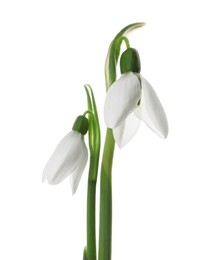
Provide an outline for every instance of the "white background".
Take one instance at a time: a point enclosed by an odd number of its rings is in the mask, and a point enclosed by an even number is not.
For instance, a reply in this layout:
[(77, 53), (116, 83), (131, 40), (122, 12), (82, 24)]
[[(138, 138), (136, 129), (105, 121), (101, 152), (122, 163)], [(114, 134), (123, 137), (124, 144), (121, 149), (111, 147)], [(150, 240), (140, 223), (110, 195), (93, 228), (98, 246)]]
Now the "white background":
[(114, 1), (56, 1), (52, 0), (20, 1), (1, 0), (0, 5), (0, 180), (0, 259), (9, 260), (18, 259), (26, 260), (44, 259), (81, 260), (85, 243), (85, 223), (87, 168), (85, 171), (77, 193), (72, 198), (68, 179), (56, 187), (41, 183), (41, 175), (46, 162), (58, 142), (70, 130), (76, 116), (86, 110), (86, 99), (83, 84), (88, 82), (93, 87), (98, 105), (103, 141), (106, 127), (103, 122), (103, 104), (105, 96), (104, 63), (109, 44), (117, 32), (129, 23), (142, 21), (148, 23), (145, 27), (136, 31), (130, 35), (131, 46), (137, 48), (141, 57), (142, 73), (152, 84), (159, 96), (167, 114), (170, 130), (167, 140), (160, 139), (143, 124), (134, 139), (122, 150), (116, 148), (113, 172), (113, 259), (167, 260), (176, 259), (209, 260), (209, 168), (208, 164), (209, 130), (209, 78), (208, 74), (209, 52), (208, 26), (209, 22), (207, 0), (189, 1), (185, 0), (165, 1), (144, 0)]

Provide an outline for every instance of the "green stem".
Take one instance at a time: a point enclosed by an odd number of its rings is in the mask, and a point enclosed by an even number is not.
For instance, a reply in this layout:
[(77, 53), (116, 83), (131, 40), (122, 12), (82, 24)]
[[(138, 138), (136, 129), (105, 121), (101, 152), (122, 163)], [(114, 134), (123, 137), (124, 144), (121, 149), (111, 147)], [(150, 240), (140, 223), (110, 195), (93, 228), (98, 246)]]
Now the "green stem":
[(95, 207), (96, 184), (96, 179), (91, 177), (97, 175), (98, 165), (98, 159), (91, 155), (90, 160), (90, 165), (88, 183), (87, 202), (87, 259), (90, 260), (96, 260), (96, 239), (95, 220), (96, 216), (95, 215)]
[[(112, 166), (114, 151), (115, 142), (113, 136), (112, 130), (108, 128), (107, 130), (105, 142), (104, 147), (102, 163), (101, 169), (100, 200), (100, 211), (99, 244), (99, 260), (111, 260), (111, 254), (112, 232)], [(105, 70), (106, 90), (108, 91), (111, 85), (116, 79), (116, 68), (117, 64), (120, 54), (120, 49), (122, 41), (124, 40), (128, 49), (130, 47), (128, 39), (125, 37), (127, 33), (137, 28), (144, 26), (144, 23), (135, 23), (129, 25), (124, 28), (119, 32), (111, 43), (109, 47), (107, 56), (105, 64)]]
[(112, 131), (111, 129), (107, 129), (106, 138), (104, 147), (102, 164), (101, 168), (100, 201), (100, 228), (99, 233), (100, 231), (99, 242), (99, 260), (110, 260), (111, 258), (111, 254), (112, 220), (112, 164), (114, 152), (114, 148), (115, 144), (113, 136)]
[(130, 48), (130, 44), (128, 38), (126, 36), (122, 36), (121, 39), (122, 40), (125, 42), (126, 46), (126, 48)]
[(89, 142), (90, 158), (89, 173), (88, 180), (87, 203), (87, 245), (84, 251), (84, 260), (97, 260), (96, 245), (96, 216), (95, 212), (96, 202), (96, 188), (98, 168), (100, 152), (100, 129), (98, 116), (97, 111), (96, 104), (93, 92), (89, 85), (85, 85), (85, 88), (87, 96), (88, 106), (88, 110), (84, 113), (88, 113), (89, 123)]

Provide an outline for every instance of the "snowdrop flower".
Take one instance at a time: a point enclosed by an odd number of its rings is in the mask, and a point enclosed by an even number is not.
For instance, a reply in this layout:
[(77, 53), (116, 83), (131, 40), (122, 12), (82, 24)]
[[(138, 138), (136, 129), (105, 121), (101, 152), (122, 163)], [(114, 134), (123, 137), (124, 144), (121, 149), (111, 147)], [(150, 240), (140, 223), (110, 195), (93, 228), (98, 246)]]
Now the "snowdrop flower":
[(60, 142), (51, 156), (49, 160), (44, 169), (42, 177), (43, 181), (47, 180), (49, 184), (58, 184), (70, 175), (71, 186), (73, 195), (76, 191), (88, 159), (88, 151), (86, 145), (84, 141), (84, 136), (88, 130), (88, 119), (82, 115), (77, 118), (72, 128), (72, 131), (67, 134)]
[(120, 148), (127, 144), (135, 134), (139, 127), (141, 119), (143, 120), (149, 128), (162, 138), (166, 138), (168, 134), (168, 125), (166, 116), (164, 110), (158, 97), (154, 90), (148, 81), (140, 75), (140, 61), (138, 53), (135, 49), (129, 48), (121, 55), (120, 66), (122, 76), (112, 84), (107, 93), (104, 108), (104, 116), (105, 122), (108, 128), (112, 128), (115, 141)]

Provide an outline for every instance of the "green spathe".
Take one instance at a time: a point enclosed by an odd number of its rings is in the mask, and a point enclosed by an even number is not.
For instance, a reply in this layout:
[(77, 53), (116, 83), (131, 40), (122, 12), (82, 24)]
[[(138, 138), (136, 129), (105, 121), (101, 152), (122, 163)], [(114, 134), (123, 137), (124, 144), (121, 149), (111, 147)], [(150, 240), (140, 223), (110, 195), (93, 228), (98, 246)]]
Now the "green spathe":
[(140, 59), (139, 55), (137, 50), (133, 48), (129, 48), (123, 52), (120, 59), (120, 66), (121, 74), (127, 73), (130, 72), (140, 73), (141, 68)]
[(76, 131), (82, 134), (83, 135), (85, 135), (87, 132), (89, 128), (89, 124), (88, 119), (83, 115), (81, 115), (77, 117), (73, 125), (72, 130)]

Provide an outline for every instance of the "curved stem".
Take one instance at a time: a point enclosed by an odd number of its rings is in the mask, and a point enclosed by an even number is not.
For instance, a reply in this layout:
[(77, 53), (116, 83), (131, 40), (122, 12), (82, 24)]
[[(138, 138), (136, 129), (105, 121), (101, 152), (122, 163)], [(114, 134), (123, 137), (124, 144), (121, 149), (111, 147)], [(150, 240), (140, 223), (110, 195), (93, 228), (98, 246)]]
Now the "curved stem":
[(125, 42), (127, 50), (129, 47), (130, 49), (130, 44), (128, 38), (126, 36), (122, 36), (121, 39), (122, 40)]
[(94, 114), (90, 111), (88, 110), (84, 112), (83, 115), (84, 116), (86, 116), (88, 114)]

